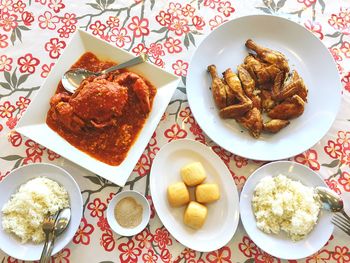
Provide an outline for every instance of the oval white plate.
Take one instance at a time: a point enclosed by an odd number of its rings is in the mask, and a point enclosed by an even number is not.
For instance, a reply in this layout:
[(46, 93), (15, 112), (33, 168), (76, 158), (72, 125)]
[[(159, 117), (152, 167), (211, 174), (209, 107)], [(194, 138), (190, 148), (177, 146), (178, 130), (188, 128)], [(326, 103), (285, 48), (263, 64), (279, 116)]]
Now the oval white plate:
[[(295, 23), (283, 18), (264, 15), (253, 15), (239, 18), (226, 23), (215, 30), (205, 38), (196, 51), (192, 59), (187, 76), (187, 83), (186, 87), (189, 104), (196, 120), (206, 134), (219, 145), (229, 151), (246, 158), (258, 160), (275, 160), (287, 158), (298, 154), (310, 148), (324, 136), (331, 126), (337, 114), (341, 98), (341, 84), (336, 65), (331, 55), (321, 41), (306, 29)], [(296, 69), (303, 78), (309, 90), (308, 101), (303, 115), (291, 121), (291, 124), (276, 134), (263, 134), (258, 140), (251, 137), (245, 129), (240, 127), (234, 120), (225, 120), (220, 118), (214, 104), (210, 88), (211, 80), (206, 70), (208, 65), (213, 64), (217, 65), (219, 73), (230, 67), (235, 71), (237, 66), (242, 63), (248, 52), (244, 44), (249, 37), (260, 44), (283, 52), (289, 60), (291, 69)]]
[[(50, 164), (38, 163), (22, 166), (12, 171), (0, 184), (0, 222), (2, 222), (2, 214), (1, 210), (5, 203), (10, 199), (11, 195), (17, 192), (19, 186), (36, 177), (46, 177), (55, 181), (65, 188), (69, 195), (71, 210), (71, 220), (67, 229), (56, 239), (53, 254), (55, 254), (65, 247), (72, 239), (80, 224), (83, 210), (83, 201), (79, 187), (73, 178), (68, 172), (57, 166)], [(43, 244), (39, 244), (29, 243), (23, 244), (11, 234), (9, 234), (3, 230), (0, 223), (0, 249), (12, 257), (22, 260), (26, 260), (30, 261), (39, 260), (42, 252)]]
[[(108, 205), (107, 212), (107, 219), (109, 224), (113, 230), (115, 232), (120, 235), (125, 236), (132, 236), (137, 234), (143, 230), (147, 225), (149, 221), (150, 217), (150, 207), (148, 202), (146, 198), (140, 193), (136, 191), (132, 190), (123, 191), (114, 196)], [(142, 205), (143, 209), (142, 220), (138, 226), (134, 228), (125, 228), (119, 225), (115, 217), (114, 208), (119, 201), (125, 197), (131, 197), (135, 199), (138, 204)]]
[(252, 210), (251, 202), (255, 187), (263, 177), (270, 176), (275, 176), (282, 174), (291, 179), (299, 181), (305, 185), (310, 187), (323, 186), (327, 186), (319, 175), (307, 167), (297, 163), (286, 161), (280, 161), (267, 164), (257, 169), (247, 180), (242, 190), (240, 198), (240, 210), (242, 223), (247, 233), (254, 243), (263, 250), (272, 255), (279, 258), (293, 260), (304, 258), (315, 253), (323, 247), (329, 239), (333, 231), (334, 227), (331, 221), (332, 217), (332, 213), (321, 209), (321, 211), (318, 222), (310, 234), (305, 239), (295, 242), (289, 239), (286, 235), (282, 233), (278, 235), (270, 234), (266, 234), (257, 228), (255, 217)]
[[(163, 146), (156, 156), (151, 169), (150, 188), (154, 205), (159, 217), (164, 225), (177, 240), (184, 245), (194, 250), (205, 252), (212, 251), (220, 248), (229, 242), (236, 231), (239, 219), (239, 199), (237, 189), (235, 184), (228, 169), (220, 158), (207, 146), (198, 142), (191, 140), (177, 140)], [(220, 189), (221, 197), (218, 201), (208, 205), (208, 216), (205, 223), (202, 228), (196, 231), (183, 224), (183, 214), (186, 207), (174, 208), (168, 204), (167, 195), (167, 187), (172, 183), (182, 180), (180, 174), (180, 169), (185, 165), (199, 160), (203, 165), (207, 173), (207, 178), (205, 182), (218, 184)]]

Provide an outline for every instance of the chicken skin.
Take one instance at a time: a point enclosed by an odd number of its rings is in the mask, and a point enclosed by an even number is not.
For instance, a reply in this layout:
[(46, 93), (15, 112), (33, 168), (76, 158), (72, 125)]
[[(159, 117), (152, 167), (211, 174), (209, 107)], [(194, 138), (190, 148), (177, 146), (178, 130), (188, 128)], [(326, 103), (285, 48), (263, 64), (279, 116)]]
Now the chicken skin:
[(242, 115), (247, 111), (252, 108), (252, 102), (249, 98), (244, 92), (240, 81), (238, 77), (231, 69), (228, 69), (223, 73), (225, 81), (237, 101), (238, 99), (238, 103), (231, 105), (221, 109), (220, 112), (220, 116), (223, 118), (233, 118), (238, 117)]
[(260, 111), (256, 108), (253, 108), (247, 112), (244, 116), (240, 117), (237, 118), (236, 121), (248, 130), (251, 135), (255, 138), (259, 138), (261, 133), (263, 129), (263, 119)]
[(226, 101), (226, 89), (228, 89), (228, 87), (218, 75), (217, 70), (215, 65), (209, 65), (207, 69), (210, 74), (212, 79), (211, 88), (214, 101), (218, 109), (221, 109), (227, 106)]
[(246, 47), (254, 51), (261, 60), (265, 61), (265, 62), (275, 66), (279, 69), (285, 72), (289, 72), (289, 67), (288, 62), (285, 56), (280, 52), (263, 47), (257, 44), (253, 41), (253, 40), (249, 39), (246, 42)]
[(268, 112), (268, 116), (273, 119), (289, 120), (290, 119), (295, 118), (301, 115), (304, 111), (304, 107), (305, 103), (298, 95), (295, 95), (290, 98), (287, 99), (281, 103), (277, 105), (272, 109)]
[(282, 129), (288, 125), (289, 125), (290, 121), (286, 120), (274, 119), (266, 121), (263, 125), (263, 130), (270, 133), (276, 133), (280, 131)]
[(257, 44), (249, 38), (246, 42), (246, 47), (255, 53), (246, 55), (243, 63), (237, 67), (237, 74), (230, 69), (225, 70), (223, 74), (223, 79), (218, 76), (215, 65), (208, 66), (208, 70), (212, 77), (212, 89), (213, 97), (219, 111), (220, 117), (226, 119), (235, 119), (240, 125), (248, 130), (250, 135), (255, 138), (259, 138), (262, 132), (269, 133), (276, 133), (289, 125), (291, 119), (298, 117), (303, 114), (308, 93), (305, 83), (296, 70), (290, 71), (287, 59), (281, 52), (269, 49)]

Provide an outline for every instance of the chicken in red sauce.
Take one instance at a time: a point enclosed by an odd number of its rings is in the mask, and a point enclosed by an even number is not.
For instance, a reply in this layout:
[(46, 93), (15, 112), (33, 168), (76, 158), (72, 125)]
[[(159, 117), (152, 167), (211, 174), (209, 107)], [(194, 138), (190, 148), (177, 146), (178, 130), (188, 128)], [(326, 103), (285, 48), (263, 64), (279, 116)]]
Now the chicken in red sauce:
[[(149, 83), (146, 79), (135, 73), (123, 70), (96, 77), (91, 77), (83, 81), (74, 94), (70, 94), (64, 90), (60, 82), (55, 95), (50, 99), (50, 109), (47, 116), (47, 125), (74, 146), (101, 161), (111, 165), (119, 165), (125, 158), (129, 150), (143, 126), (152, 108), (153, 100), (156, 94), (156, 88)], [(100, 71), (115, 64), (116, 63), (100, 61), (93, 53), (86, 52), (71, 68), (84, 68), (93, 71)]]

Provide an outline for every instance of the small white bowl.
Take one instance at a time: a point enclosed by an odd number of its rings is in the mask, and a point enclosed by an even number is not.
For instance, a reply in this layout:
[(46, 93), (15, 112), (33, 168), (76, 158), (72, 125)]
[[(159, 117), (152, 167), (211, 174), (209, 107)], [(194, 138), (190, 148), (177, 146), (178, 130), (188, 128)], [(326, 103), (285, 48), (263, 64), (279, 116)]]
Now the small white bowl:
[[(128, 190), (120, 193), (113, 197), (108, 206), (107, 211), (107, 219), (109, 224), (113, 231), (120, 235), (125, 236), (132, 236), (137, 234), (143, 230), (147, 225), (149, 221), (150, 217), (150, 206), (147, 200), (143, 195), (136, 191), (132, 190)], [(116, 205), (119, 201), (126, 197), (133, 197), (138, 204), (142, 205), (143, 209), (142, 220), (140, 224), (134, 228), (125, 228), (120, 225), (117, 221), (114, 214), (114, 210)]]

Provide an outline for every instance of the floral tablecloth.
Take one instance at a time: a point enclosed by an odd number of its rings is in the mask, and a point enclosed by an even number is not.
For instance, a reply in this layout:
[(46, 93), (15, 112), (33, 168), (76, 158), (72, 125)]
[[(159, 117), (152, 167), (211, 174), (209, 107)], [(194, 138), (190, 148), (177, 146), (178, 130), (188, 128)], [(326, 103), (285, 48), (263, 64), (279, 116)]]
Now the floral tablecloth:
[[(312, 148), (290, 159), (307, 166), (322, 175), (329, 186), (338, 193), (342, 193), (348, 205), (350, 201), (350, 108), (350, 0), (329, 1), (325, 0), (260, 0), (242, 1), (210, 0), (188, 1), (142, 0), (82, 0), (78, 1), (58, 0), (0, 0), (0, 182), (13, 168), (30, 163), (47, 162), (62, 166), (72, 174), (80, 186), (84, 200), (84, 215), (79, 228), (71, 243), (52, 258), (52, 262), (192, 262), (282, 262), (259, 249), (248, 237), (241, 224), (232, 240), (220, 250), (207, 253), (199, 253), (186, 248), (176, 241), (162, 225), (154, 210), (149, 189), (149, 178), (152, 161), (158, 150), (166, 143), (181, 138), (192, 138), (208, 145), (220, 156), (230, 170), (236, 184), (240, 190), (248, 176), (263, 163), (245, 159), (227, 152), (212, 142), (203, 132), (193, 117), (186, 98), (186, 76), (191, 56), (198, 45), (210, 31), (227, 21), (244, 15), (265, 13), (286, 17), (301, 24), (322, 40), (334, 56), (343, 84), (341, 109), (333, 126), (324, 138)], [(21, 135), (15, 131), (15, 126), (67, 44), (69, 38), (77, 28), (85, 30), (117, 46), (136, 54), (142, 51), (149, 53), (151, 62), (181, 77), (181, 81), (157, 129), (124, 188), (137, 189), (146, 195), (152, 207), (152, 213), (149, 226), (139, 234), (130, 238), (119, 236), (112, 232), (106, 220), (105, 211), (110, 198), (122, 189), (105, 180), (98, 177), (61, 157), (52, 151)], [(350, 262), (350, 238), (336, 228), (329, 242), (317, 253), (299, 262)], [(0, 262), (20, 262), (12, 258), (0, 251)]]

